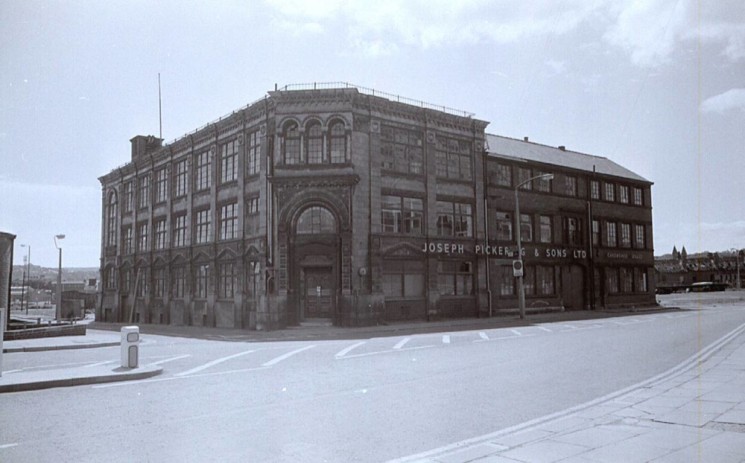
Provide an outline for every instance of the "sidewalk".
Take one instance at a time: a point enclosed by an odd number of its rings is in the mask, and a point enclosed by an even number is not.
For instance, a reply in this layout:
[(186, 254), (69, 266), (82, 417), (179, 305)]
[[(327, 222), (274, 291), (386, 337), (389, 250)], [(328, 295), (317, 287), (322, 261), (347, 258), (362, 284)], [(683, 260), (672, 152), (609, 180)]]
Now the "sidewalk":
[[(0, 393), (26, 391), (50, 388), (142, 379), (157, 375), (162, 372), (162, 367), (155, 365), (147, 365), (136, 368), (120, 368), (119, 351), (112, 351), (113, 361), (105, 363), (79, 367), (62, 366), (55, 368), (40, 370), (15, 370), (3, 371), (0, 380)], [(5, 356), (26, 352), (73, 349), (107, 347), (120, 345), (120, 334), (106, 331), (101, 331), (88, 329), (86, 336), (66, 336), (17, 340), (3, 342), (3, 351)]]
[(642, 383), (574, 408), (494, 433), (393, 461), (397, 463), (411, 462), (424, 463), (508, 463), (525, 462), (534, 463), (551, 462), (574, 463), (625, 463), (644, 462), (667, 463), (694, 462), (745, 463), (745, 324), (741, 326), (677, 367)]

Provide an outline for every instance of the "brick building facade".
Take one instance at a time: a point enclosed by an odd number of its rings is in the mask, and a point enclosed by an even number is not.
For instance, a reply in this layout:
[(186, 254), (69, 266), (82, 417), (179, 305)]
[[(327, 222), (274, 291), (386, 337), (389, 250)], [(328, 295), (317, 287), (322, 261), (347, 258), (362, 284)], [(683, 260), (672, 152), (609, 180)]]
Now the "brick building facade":
[(606, 159), (484, 133), (488, 123), (459, 112), (346, 85), (275, 90), (262, 99), (165, 146), (156, 137), (133, 137), (131, 162), (100, 178), (102, 190), (101, 320), (272, 329), (320, 317), (348, 327), (395, 320), (482, 316), (515, 309), (517, 302), (510, 264), (515, 256), (514, 185), (537, 172), (554, 172), (554, 180), (529, 184), (530, 189), (520, 189), (521, 229), (525, 253), (528, 306), (578, 309), (618, 305), (642, 305), (654, 302), (650, 182)]

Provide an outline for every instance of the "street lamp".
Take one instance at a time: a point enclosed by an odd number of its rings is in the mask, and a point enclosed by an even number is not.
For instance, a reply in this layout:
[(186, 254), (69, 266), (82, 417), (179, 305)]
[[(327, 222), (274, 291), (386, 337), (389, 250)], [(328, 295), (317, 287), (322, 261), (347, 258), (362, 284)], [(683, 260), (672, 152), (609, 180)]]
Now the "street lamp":
[(524, 185), (536, 179), (547, 180), (552, 180), (554, 176), (552, 173), (545, 173), (530, 178), (518, 184), (514, 189), (515, 201), (515, 224), (517, 240), (517, 247), (518, 259), (520, 263), (520, 267), (521, 271), (518, 275), (518, 287), (519, 307), (520, 319), (525, 319), (525, 296), (523, 276), (524, 268), (522, 254), (521, 230), (519, 202), (519, 197), (518, 190)]
[(59, 234), (54, 237), (55, 246), (58, 250), (58, 275), (57, 280), (56, 315), (56, 320), (59, 322), (61, 319), (62, 291), (62, 248), (57, 244), (57, 240), (61, 240), (65, 238), (65, 234)]
[[(24, 274), (24, 279), (27, 278), (30, 284), (30, 263), (31, 249), (31, 245), (21, 244), (20, 247), (27, 247), (28, 251), (26, 259), (26, 271)], [(23, 306), (24, 300), (23, 295), (24, 289), (22, 286), (22, 303), (21, 310), (23, 310)], [(26, 313), (28, 316), (28, 307), (29, 305), (27, 300), (26, 305)], [(30, 302), (30, 289), (29, 291), (28, 298)]]

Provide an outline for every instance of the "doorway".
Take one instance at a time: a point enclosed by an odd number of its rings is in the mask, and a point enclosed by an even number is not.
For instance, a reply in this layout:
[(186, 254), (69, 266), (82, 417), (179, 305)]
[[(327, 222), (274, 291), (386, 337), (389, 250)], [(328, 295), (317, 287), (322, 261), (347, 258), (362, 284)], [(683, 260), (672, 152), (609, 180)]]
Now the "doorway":
[(317, 268), (304, 268), (305, 277), (304, 284), (305, 290), (304, 294), (305, 318), (332, 318), (334, 311), (334, 300), (335, 288), (332, 267), (321, 267)]

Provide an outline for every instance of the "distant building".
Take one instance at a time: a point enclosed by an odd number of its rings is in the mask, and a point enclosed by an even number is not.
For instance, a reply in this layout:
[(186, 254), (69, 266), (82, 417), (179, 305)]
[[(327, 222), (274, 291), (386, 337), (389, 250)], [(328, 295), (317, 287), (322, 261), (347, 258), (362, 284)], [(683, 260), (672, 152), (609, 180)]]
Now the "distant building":
[(696, 254), (688, 254), (684, 246), (680, 252), (674, 247), (670, 255), (655, 258), (655, 270), (657, 277), (658, 287), (663, 291), (681, 289), (698, 282), (726, 283), (733, 288), (738, 288), (737, 280), (739, 275), (740, 281), (740, 288), (745, 287), (745, 257), (742, 251), (708, 252)]
[[(271, 329), (322, 317), (344, 326), (368, 325), (388, 321), (481, 316), (516, 310), (518, 297), (511, 263), (516, 259), (516, 235), (520, 232), (525, 254), (525, 283), (528, 307), (580, 309), (654, 304), (651, 182), (604, 158), (485, 133), (486, 123), (469, 114), (359, 88), (343, 85), (274, 90), (262, 99), (165, 146), (155, 137), (137, 136), (132, 139), (131, 162), (102, 177), (102, 227), (100, 320)], [(555, 179), (530, 181), (521, 189), (519, 226), (515, 220), (514, 187), (533, 176), (551, 172)]]

